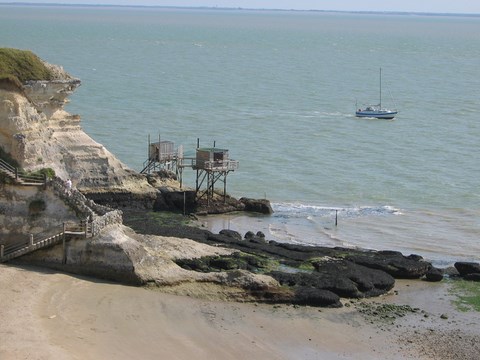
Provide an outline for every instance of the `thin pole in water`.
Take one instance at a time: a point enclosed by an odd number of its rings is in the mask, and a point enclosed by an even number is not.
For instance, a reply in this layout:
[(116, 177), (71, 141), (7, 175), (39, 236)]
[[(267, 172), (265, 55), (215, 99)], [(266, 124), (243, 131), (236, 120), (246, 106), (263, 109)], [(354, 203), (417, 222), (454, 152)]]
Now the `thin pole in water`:
[(338, 210), (335, 210), (335, 226), (339, 225), (338, 224)]
[(186, 193), (184, 190), (183, 195), (183, 214), (185, 217), (186, 213)]

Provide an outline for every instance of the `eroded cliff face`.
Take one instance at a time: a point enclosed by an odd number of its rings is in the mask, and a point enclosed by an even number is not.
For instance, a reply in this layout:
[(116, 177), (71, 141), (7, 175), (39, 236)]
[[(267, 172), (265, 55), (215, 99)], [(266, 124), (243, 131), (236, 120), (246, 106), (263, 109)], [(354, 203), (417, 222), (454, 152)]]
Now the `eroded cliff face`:
[(96, 142), (83, 131), (80, 124), (80, 116), (70, 114), (63, 109), (69, 97), (81, 83), (78, 79), (73, 78), (60, 67), (47, 64), (55, 73), (55, 79), (48, 81), (29, 81), (23, 85), (23, 89), (16, 89), (6, 86), (0, 87), (0, 146), (14, 158), (23, 169), (32, 171), (44, 168), (55, 169), (56, 175), (64, 179), (71, 178), (75, 186), (84, 193), (95, 193), (112, 192), (144, 194), (157, 192), (149, 185), (144, 177), (136, 173), (121, 162), (102, 145)]
[(47, 189), (43, 189), (35, 186), (19, 186), (12, 185), (8, 186), (0, 186), (0, 239), (7, 239), (10, 237), (14, 239), (26, 238), (27, 234), (56, 233), (62, 230), (62, 223), (70, 221), (76, 222), (78, 220), (75, 212), (56, 195), (51, 188)]

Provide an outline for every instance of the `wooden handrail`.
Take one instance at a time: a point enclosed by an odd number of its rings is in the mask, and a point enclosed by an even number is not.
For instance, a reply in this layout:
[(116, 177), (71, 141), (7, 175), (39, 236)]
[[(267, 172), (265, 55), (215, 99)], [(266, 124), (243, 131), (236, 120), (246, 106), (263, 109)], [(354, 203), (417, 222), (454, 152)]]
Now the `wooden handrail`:
[(64, 224), (62, 230), (55, 234), (44, 238), (35, 239), (32, 233), (28, 240), (23, 240), (8, 244), (2, 244), (0, 247), (0, 263), (34, 251), (59, 242), (67, 235), (83, 235), (85, 238), (92, 235), (92, 227), (90, 223), (86, 222), (82, 222), (79, 224)]
[(2, 159), (0, 159), (0, 168), (4, 168), (4, 169), (13, 173), (15, 172), (15, 167), (12, 166), (6, 162)]
[(23, 185), (27, 184), (32, 185), (30, 184), (46, 185), (46, 176), (42, 175), (30, 174), (24, 171), (20, 170), (16, 167), (14, 167), (2, 159), (0, 159), (0, 171), (2, 171), (19, 183)]

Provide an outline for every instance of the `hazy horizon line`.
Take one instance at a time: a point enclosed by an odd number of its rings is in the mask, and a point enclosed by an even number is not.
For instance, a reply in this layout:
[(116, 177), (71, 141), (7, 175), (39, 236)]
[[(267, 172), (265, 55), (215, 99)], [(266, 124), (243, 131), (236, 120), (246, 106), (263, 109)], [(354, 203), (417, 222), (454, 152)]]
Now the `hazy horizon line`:
[(162, 5), (112, 4), (78, 4), (80, 3), (72, 4), (57, 2), (59, 3), (43, 3), (21, 2), (0, 2), (0, 5), (21, 6), (44, 6), (81, 7), (100, 7), (123, 8), (154, 8), (177, 9), (208, 10), (250, 11), (274, 11), (297, 12), (312, 12), (335, 13), (367, 14), (390, 15), (413, 15), (436, 16), (448, 16), (471, 17), (480, 17), (480, 13), (462, 13), (440, 12), (397, 11), (360, 10), (346, 10), (324, 9), (293, 9), (271, 8), (255, 8), (233, 7), (203, 6), (180, 6), (170, 5), (172, 6)]

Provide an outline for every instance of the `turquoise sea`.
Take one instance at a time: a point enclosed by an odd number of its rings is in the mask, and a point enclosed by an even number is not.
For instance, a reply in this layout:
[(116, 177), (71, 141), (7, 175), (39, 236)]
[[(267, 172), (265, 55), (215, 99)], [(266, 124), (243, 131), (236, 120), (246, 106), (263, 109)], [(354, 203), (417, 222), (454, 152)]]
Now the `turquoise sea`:
[[(231, 195), (270, 199), (276, 214), (268, 217), (225, 216), (210, 224), (215, 231), (227, 227), (241, 232), (262, 230), (269, 239), (312, 244), (387, 249), (419, 254), (439, 265), (446, 265), (458, 260), (480, 261), (480, 17), (193, 9), (32, 6), (1, 6), (0, 11), (0, 46), (30, 49), (49, 62), (62, 65), (68, 72), (82, 80), (82, 85), (72, 97), (67, 111), (81, 115), (83, 129), (130, 167), (139, 171), (145, 161), (148, 135), (184, 146), (185, 153), (193, 156), (198, 138), (202, 146), (215, 146), (229, 149), (230, 157), (240, 161), (240, 169), (228, 176), (228, 191)], [(355, 103), (378, 102), (379, 68), (383, 70), (383, 103), (400, 111), (393, 121), (354, 118)], [(184, 183), (194, 187), (193, 174), (186, 174)]]

